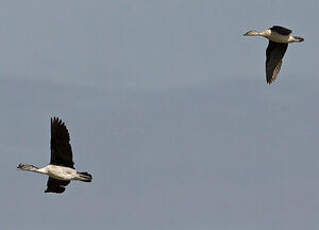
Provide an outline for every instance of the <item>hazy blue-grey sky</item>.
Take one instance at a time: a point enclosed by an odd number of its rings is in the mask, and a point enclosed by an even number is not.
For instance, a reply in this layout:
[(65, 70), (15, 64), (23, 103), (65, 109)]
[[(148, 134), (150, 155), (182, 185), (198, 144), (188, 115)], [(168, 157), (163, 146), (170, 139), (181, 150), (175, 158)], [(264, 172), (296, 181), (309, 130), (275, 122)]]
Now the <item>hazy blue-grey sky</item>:
[[(319, 130), (318, 116), (319, 80), (317, 75), (319, 34), (316, 25), (318, 21), (319, 1), (281, 0), (214, 1), (204, 0), (193, 1), (169, 0), (154, 1), (138, 0), (101, 1), (97, 0), (16, 1), (2, 0), (0, 11), (0, 104), (1, 108), (0, 153), (1, 194), (0, 229), (45, 229), (178, 230), (221, 230), (318, 229), (319, 201), (319, 156), (318, 152)], [(60, 116), (69, 128), (76, 167), (80, 171), (88, 171), (94, 176), (92, 184), (72, 182), (63, 195), (45, 194), (47, 176), (17, 171), (17, 163), (30, 163), (44, 167), (49, 161), (50, 116)], [(268, 42), (264, 39), (242, 37), (250, 29), (262, 30), (275, 24), (286, 26), (305, 39), (304, 43), (289, 45), (281, 71), (275, 83), (270, 86), (265, 81), (265, 51)]]

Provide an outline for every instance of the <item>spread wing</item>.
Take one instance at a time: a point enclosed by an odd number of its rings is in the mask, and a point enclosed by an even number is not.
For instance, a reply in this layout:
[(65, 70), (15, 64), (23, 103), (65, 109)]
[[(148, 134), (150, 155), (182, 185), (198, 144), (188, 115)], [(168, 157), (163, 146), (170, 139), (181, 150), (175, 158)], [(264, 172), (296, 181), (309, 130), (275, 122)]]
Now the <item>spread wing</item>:
[(276, 78), (281, 68), (282, 62), (282, 58), (283, 58), (288, 46), (288, 44), (284, 43), (278, 43), (270, 41), (269, 42), (266, 52), (266, 77), (267, 83), (271, 84)]
[(65, 186), (66, 186), (71, 182), (69, 181), (58, 180), (51, 177), (49, 177), (47, 184), (47, 190), (46, 188), (45, 193), (63, 193), (65, 190)]
[(71, 149), (69, 133), (64, 123), (58, 118), (51, 118), (51, 141), (50, 145), (51, 151), (51, 157), (50, 164), (74, 168), (74, 163), (72, 159), (72, 149)]
[(280, 34), (284, 35), (288, 35), (292, 33), (292, 30), (286, 28), (281, 26), (274, 26), (270, 28), (272, 31), (275, 31)]

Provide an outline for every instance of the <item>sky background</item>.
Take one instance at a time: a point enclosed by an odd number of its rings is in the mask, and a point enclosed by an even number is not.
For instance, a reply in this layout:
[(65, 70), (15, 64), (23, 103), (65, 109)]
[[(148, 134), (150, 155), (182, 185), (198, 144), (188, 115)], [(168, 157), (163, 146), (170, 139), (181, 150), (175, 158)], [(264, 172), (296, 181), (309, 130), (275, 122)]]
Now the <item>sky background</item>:
[[(2, 0), (0, 10), (0, 156), (1, 192), (0, 229), (45, 229), (178, 230), (246, 230), (319, 229), (319, 160), (318, 147), (319, 129), (318, 116), (319, 80), (317, 75), (319, 33), (317, 29), (319, 0), (249, 0), (245, 1), (205, 0), (163, 0), (159, 1), (133, 0), (104, 1), (100, 0), (38, 0), (22, 1)], [(16, 170), (18, 163), (29, 163), (43, 167), (49, 162), (50, 116), (58, 116), (65, 121), (70, 132), (75, 166), (80, 171), (89, 171), (93, 176), (92, 183), (71, 182), (63, 195), (44, 194), (48, 177)], [(306, 38), (304, 43), (289, 45), (282, 68), (276, 82), (268, 86), (265, 79), (265, 52), (268, 42), (262, 38), (243, 38), (242, 34), (252, 29), (262, 30), (276, 24), (293, 29), (295, 34)]]

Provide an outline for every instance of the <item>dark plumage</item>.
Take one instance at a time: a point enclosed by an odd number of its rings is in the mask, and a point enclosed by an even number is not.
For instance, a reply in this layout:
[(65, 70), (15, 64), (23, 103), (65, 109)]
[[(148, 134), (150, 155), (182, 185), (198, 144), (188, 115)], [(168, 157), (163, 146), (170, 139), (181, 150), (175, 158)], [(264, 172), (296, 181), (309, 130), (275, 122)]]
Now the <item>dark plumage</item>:
[(47, 184), (47, 190), (46, 188), (45, 193), (63, 193), (65, 190), (65, 186), (66, 186), (71, 182), (69, 181), (60, 180), (50, 177), (49, 178)]
[(70, 138), (69, 133), (64, 123), (58, 118), (54, 117), (53, 120), (51, 117), (51, 139), (50, 143), (51, 153), (51, 157), (50, 164), (74, 168), (74, 163), (72, 159), (72, 149), (70, 143)]
[(294, 36), (291, 34), (292, 30), (277, 25), (272, 27), (261, 32), (255, 30), (251, 30), (244, 34), (244, 36), (259, 36), (267, 38), (269, 42), (266, 52), (266, 80), (269, 85), (275, 80), (277, 76), (280, 71), (282, 64), (282, 60), (286, 52), (289, 43), (299, 42), (303, 42), (305, 40), (301, 37)]
[(70, 136), (68, 131), (64, 123), (59, 118), (55, 117), (51, 119), (51, 139), (50, 143), (51, 155), (50, 164), (42, 168), (39, 168), (29, 164), (19, 164), (18, 168), (25, 171), (29, 171), (47, 175), (49, 176), (47, 184), (47, 189), (44, 191), (47, 193), (62, 193), (65, 191), (65, 187), (69, 184), (71, 180), (76, 180), (86, 182), (92, 182), (92, 177), (89, 173), (85, 172), (80, 172), (76, 171), (74, 167), (74, 163), (72, 157), (72, 149), (70, 143)]
[(276, 26), (278, 25), (271, 27), (270, 30), (273, 31), (274, 31), (282, 35), (288, 35), (292, 33), (292, 30), (285, 28), (281, 26)]
[(269, 42), (266, 52), (266, 79), (268, 84), (271, 84), (276, 78), (281, 68), (282, 64), (282, 59), (287, 49), (288, 45), (287, 43), (277, 43), (270, 41)]
[[(70, 143), (70, 136), (68, 131), (64, 123), (59, 118), (55, 117), (51, 119), (51, 139), (50, 143), (51, 153), (51, 157), (50, 164), (74, 168), (74, 163), (72, 159), (72, 149)], [(71, 182), (69, 181), (60, 180), (50, 177), (49, 178), (47, 184), (47, 189), (44, 191), (47, 193), (51, 192), (56, 193), (62, 193), (65, 191), (65, 187)]]

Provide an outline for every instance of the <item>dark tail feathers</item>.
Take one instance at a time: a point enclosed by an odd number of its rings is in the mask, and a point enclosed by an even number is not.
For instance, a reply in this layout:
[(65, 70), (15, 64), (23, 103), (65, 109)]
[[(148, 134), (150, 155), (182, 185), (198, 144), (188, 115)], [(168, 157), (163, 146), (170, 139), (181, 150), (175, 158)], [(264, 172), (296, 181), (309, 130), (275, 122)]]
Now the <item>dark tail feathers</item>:
[(80, 180), (84, 182), (91, 182), (92, 180), (92, 176), (87, 172), (78, 172), (79, 177), (80, 175)]
[(296, 36), (294, 37), (300, 41), (298, 42), (303, 42), (304, 40), (304, 38)]

